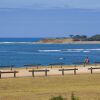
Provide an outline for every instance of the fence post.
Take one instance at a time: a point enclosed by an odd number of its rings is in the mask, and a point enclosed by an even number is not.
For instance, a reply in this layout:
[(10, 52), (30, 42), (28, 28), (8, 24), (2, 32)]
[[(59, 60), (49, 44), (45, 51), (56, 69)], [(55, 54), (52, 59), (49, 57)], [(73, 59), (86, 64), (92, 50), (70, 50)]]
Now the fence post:
[(93, 74), (93, 70), (91, 66), (90, 71), (91, 69), (91, 74)]
[(16, 71), (14, 71), (14, 79), (16, 76)]
[(52, 70), (52, 66), (51, 64), (51, 68)]
[(12, 71), (12, 65), (10, 70)]
[(64, 77), (64, 69), (62, 69), (62, 74)]
[(34, 70), (32, 70), (32, 75), (34, 78)]
[(76, 64), (74, 66), (76, 69)]
[(47, 76), (47, 69), (45, 69), (45, 76)]
[(74, 75), (76, 75), (76, 68), (74, 68)]
[(37, 68), (38, 70), (38, 66), (37, 64)]
[(62, 69), (62, 64), (61, 67)]
[(0, 72), (0, 80), (1, 78), (1, 70)]

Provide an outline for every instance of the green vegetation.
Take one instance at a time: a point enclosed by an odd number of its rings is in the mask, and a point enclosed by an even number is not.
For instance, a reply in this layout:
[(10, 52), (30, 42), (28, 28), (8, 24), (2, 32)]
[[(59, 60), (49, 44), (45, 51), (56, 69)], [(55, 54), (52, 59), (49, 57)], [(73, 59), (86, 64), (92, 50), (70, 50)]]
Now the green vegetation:
[(71, 100), (78, 100), (80, 99), (73, 94), (75, 93), (72, 93), (71, 98)]
[[(100, 100), (100, 74), (92, 74), (94, 75), (88, 74), (81, 74), (79, 75), (73, 75), (57, 76), (39, 77), (34, 77), (36, 78), (30, 77), (24, 78), (11, 78), (1, 79), (0, 82), (0, 100), (50, 100), (50, 98), (59, 96), (59, 95), (61, 96), (67, 100), (72, 100), (70, 99), (74, 97), (77, 98), (73, 100), (77, 100), (79, 99), (75, 96), (78, 96), (80, 100)], [(73, 91), (74, 95), (73, 97), (72, 93)]]
[(53, 97), (49, 100), (65, 100), (62, 96), (58, 96), (57, 97)]
[[(49, 100), (68, 100), (66, 99), (61, 96), (56, 96), (58, 97), (53, 97)], [(78, 100), (80, 99), (73, 94), (75, 93), (72, 93), (71, 96), (71, 100)]]
[(95, 35), (91, 37), (87, 40), (92, 41), (100, 41), (100, 35)]
[(96, 35), (89, 37), (85, 35), (70, 35), (70, 38), (73, 38), (75, 42), (76, 41), (100, 41), (100, 35)]

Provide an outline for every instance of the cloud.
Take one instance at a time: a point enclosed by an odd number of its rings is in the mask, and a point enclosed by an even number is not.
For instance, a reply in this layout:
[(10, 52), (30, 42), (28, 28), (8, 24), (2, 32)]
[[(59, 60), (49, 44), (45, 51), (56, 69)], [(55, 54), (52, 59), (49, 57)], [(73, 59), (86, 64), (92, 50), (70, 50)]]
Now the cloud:
[(100, 8), (100, 0), (0, 0), (0, 8), (37, 8), (35, 9), (40, 8), (75, 8), (90, 9), (96, 9)]

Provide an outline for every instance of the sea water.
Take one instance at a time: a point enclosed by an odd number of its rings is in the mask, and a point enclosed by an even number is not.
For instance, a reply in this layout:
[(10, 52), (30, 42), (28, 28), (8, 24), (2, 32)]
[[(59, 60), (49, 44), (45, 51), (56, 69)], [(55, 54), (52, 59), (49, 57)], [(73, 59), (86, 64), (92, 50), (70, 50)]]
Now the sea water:
[(57, 63), (63, 63), (67, 65), (69, 65), (78, 62), (84, 62), (84, 59), (87, 57), (89, 57), (90, 61), (90, 63), (99, 62), (100, 62), (100, 44), (36, 44), (32, 43), (41, 39), (39, 38), (3, 38), (1, 39), (0, 40), (0, 64), (1, 66), (10, 65), (15, 65), (17, 67), (22, 67), (27, 64), (38, 64), (47, 65)]

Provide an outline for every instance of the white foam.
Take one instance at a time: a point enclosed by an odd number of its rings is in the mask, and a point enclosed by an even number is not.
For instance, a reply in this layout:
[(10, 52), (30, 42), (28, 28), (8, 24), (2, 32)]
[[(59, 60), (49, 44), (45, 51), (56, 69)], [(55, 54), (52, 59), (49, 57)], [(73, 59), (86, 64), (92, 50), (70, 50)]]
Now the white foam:
[(96, 49), (87, 49), (85, 50), (96, 51), (100, 51), (100, 48)]
[(0, 44), (35, 44), (35, 42), (0, 42)]
[(83, 51), (85, 49), (66, 49), (69, 51)]
[(37, 50), (40, 52), (61, 52), (61, 50)]
[(66, 51), (63, 52), (80, 52), (82, 51), (77, 51), (70, 50)]
[(98, 49), (67, 49), (66, 52), (89, 52), (96, 51), (100, 51), (100, 48), (96, 48)]
[(61, 60), (65, 58), (59, 58)]
[(85, 52), (91, 52), (89, 51), (82, 51)]

